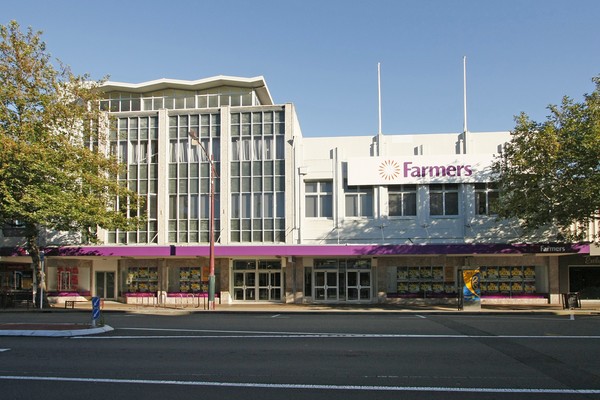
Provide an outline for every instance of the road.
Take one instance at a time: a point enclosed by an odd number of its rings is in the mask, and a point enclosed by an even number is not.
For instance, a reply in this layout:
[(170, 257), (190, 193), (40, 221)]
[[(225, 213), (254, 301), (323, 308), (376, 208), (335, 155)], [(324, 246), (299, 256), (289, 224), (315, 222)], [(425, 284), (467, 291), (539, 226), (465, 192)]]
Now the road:
[[(527, 315), (385, 314), (295, 314), (251, 313), (241, 314), (198, 313), (186, 315), (105, 314), (105, 320), (116, 330), (102, 335), (67, 338), (0, 337), (0, 395), (2, 399), (30, 399), (42, 396), (46, 399), (102, 399), (111, 398), (168, 399), (183, 398), (206, 399), (423, 399), (600, 399), (600, 316)], [(83, 318), (81, 313), (65, 313), (60, 316), (62, 322), (67, 318)], [(37, 318), (57, 318), (56, 314), (39, 314)]]

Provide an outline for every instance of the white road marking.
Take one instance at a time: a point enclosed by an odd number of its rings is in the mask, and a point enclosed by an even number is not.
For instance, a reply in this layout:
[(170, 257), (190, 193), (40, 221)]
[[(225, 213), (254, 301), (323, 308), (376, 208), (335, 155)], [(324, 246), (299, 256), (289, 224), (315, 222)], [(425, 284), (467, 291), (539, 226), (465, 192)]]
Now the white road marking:
[(199, 335), (126, 335), (104, 336), (73, 336), (72, 339), (85, 339), (102, 340), (125, 339), (207, 339), (256, 338), (411, 338), (442, 339), (552, 339), (556, 340), (560, 339), (599, 340), (600, 336), (596, 335), (566, 335), (562, 336), (558, 335), (472, 335), (450, 334), (431, 335), (413, 334), (363, 334), (339, 333), (284, 332), (256, 331), (205, 330), (179, 329), (142, 328), (120, 328), (117, 330), (124, 330), (158, 332), (204, 333)]
[(0, 348), (0, 352), (3, 352), (11, 350), (10, 348)]
[(544, 394), (578, 394), (582, 395), (595, 394), (600, 394), (600, 389), (589, 389), (519, 388), (449, 387), (391, 386), (347, 385), (290, 384), (255, 383), (229, 382), (193, 381), (161, 380), (127, 379), (93, 378), (63, 377), (31, 376), (9, 376), (0, 376), (0, 380), (43, 381), (66, 382), (84, 382), (118, 384), (172, 385), (187, 386), (237, 387), (246, 388), (277, 389), (330, 390), (377, 391), (414, 392), (452, 392), (475, 393), (521, 393)]

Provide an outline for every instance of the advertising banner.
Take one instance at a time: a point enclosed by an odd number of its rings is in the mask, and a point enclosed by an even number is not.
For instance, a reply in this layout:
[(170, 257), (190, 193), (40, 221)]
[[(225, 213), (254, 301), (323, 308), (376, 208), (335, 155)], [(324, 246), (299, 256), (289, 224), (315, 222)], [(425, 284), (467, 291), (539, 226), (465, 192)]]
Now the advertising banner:
[(480, 268), (474, 269), (463, 269), (461, 273), (463, 285), (462, 286), (462, 305), (464, 310), (481, 310), (481, 300), (480, 277)]

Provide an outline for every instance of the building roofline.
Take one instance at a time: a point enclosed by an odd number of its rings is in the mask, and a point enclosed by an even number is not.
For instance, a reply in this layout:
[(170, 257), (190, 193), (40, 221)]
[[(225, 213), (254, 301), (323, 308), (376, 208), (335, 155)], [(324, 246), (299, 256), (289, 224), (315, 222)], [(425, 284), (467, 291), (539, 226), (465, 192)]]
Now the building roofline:
[(263, 76), (248, 78), (220, 75), (212, 77), (190, 81), (164, 78), (140, 83), (131, 83), (108, 81), (101, 85), (101, 89), (105, 91), (126, 91), (135, 93), (139, 93), (155, 91), (167, 89), (195, 90), (203, 90), (221, 86), (234, 86), (254, 89), (261, 102), (262, 105), (274, 105), (273, 100)]

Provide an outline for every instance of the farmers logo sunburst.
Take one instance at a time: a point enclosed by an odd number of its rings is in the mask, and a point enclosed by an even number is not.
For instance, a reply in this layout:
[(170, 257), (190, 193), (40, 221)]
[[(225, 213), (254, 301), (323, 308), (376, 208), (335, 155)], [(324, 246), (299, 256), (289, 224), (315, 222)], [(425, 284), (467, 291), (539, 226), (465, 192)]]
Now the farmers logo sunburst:
[(394, 180), (400, 175), (401, 171), (400, 165), (396, 161), (392, 160), (387, 160), (382, 162), (379, 166), (379, 174), (383, 179), (388, 180)]

